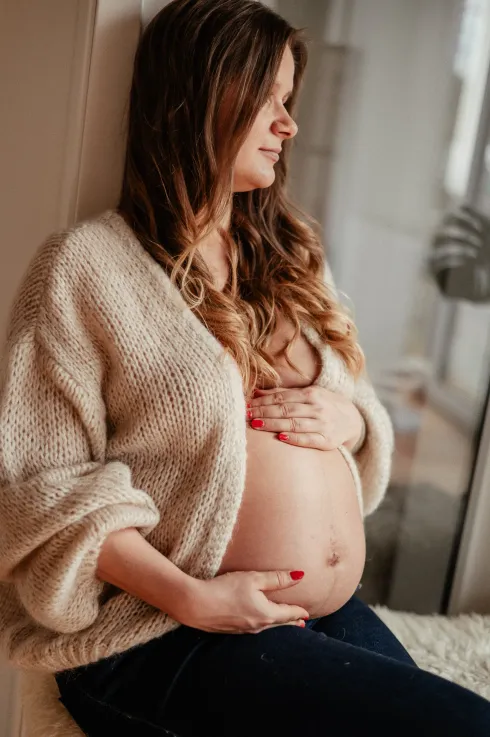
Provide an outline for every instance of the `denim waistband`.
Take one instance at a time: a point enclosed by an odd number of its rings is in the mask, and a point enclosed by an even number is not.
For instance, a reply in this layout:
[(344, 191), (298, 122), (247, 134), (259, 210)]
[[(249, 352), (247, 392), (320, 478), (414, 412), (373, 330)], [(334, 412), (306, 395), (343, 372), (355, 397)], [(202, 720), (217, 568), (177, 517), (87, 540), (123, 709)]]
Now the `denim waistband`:
[[(310, 628), (314, 626), (316, 622), (318, 622), (321, 617), (317, 617), (315, 618), (311, 618), (305, 621), (305, 623), (306, 627)], [(360, 590), (362, 587), (362, 583), (359, 583), (356, 589), (356, 592)]]

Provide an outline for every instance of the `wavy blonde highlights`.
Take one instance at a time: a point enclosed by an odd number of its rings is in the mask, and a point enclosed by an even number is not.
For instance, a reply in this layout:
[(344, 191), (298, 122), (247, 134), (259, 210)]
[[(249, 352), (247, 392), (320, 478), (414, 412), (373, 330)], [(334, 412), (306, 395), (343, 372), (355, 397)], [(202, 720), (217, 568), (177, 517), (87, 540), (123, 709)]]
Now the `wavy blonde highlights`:
[[(276, 328), (278, 313), (295, 325), (294, 336), (282, 352), (290, 366), (305, 376), (290, 360), (289, 347), (300, 332), (300, 320), (310, 325), (336, 350), (355, 377), (366, 365), (353, 320), (324, 279), (325, 256), (316, 221), (287, 199), (286, 184), (291, 140), (283, 142), (283, 154), (275, 166), (276, 178), (270, 187), (242, 193), (232, 193), (233, 163), (257, 115), (269, 97), (286, 45), (290, 46), (295, 62), (294, 90), (285, 107), (293, 115), (307, 60), (307, 48), (301, 32), (256, 0), (174, 0), (155, 16), (141, 36), (135, 59), (128, 120), (128, 139), (122, 192), (118, 208), (147, 251), (160, 264), (192, 310), (238, 364), (247, 397), (259, 383), (282, 384), (266, 346)], [(218, 229), (227, 247), (231, 275), (222, 292), (217, 289), (210, 271), (198, 248), (201, 237), (212, 231), (231, 207), (230, 230)]]

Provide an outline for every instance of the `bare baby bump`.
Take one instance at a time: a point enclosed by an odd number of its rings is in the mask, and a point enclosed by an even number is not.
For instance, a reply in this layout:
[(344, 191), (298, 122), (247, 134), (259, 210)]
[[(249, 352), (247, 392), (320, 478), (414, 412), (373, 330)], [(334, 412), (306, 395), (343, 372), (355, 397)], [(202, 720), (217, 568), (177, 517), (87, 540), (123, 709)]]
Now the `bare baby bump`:
[(265, 593), (271, 601), (303, 605), (313, 617), (325, 615), (339, 609), (355, 592), (365, 565), (365, 543), (364, 528), (351, 471), (339, 450), (325, 451), (289, 445), (278, 440), (275, 434), (247, 428), (247, 468), (244, 494), (235, 528), (218, 573), (237, 570), (301, 569), (305, 571), (305, 577), (292, 588)]

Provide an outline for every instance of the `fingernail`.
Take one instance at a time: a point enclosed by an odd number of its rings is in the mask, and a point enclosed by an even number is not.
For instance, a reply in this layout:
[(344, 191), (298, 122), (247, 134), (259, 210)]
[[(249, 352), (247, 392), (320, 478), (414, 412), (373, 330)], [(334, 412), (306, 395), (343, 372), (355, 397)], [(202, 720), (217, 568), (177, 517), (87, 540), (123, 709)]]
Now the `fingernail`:
[(248, 419), (252, 419), (253, 415), (253, 411), (250, 409), (249, 408), (246, 412), (247, 417)]
[(305, 627), (306, 625), (304, 621), (302, 619), (301, 622), (299, 626), (301, 627)]
[(264, 426), (264, 421), (260, 419), (254, 419), (253, 421), (252, 419), (251, 426), (254, 428), (260, 428)]
[(298, 580), (304, 577), (304, 573), (305, 572), (300, 570), (290, 571), (290, 577), (294, 580)]
[(279, 433), (278, 438), (279, 440), (284, 441), (288, 441), (289, 439), (289, 435), (285, 433)]

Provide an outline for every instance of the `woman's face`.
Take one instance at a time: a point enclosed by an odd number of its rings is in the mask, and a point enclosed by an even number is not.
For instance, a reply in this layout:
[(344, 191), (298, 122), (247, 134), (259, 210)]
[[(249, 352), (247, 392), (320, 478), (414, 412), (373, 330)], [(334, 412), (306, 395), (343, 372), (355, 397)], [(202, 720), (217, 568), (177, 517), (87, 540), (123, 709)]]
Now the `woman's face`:
[(239, 152), (235, 163), (233, 181), (233, 192), (242, 192), (271, 186), (275, 178), (274, 165), (278, 160), (284, 138), (291, 138), (296, 135), (298, 127), (287, 111), (284, 106), (293, 88), (294, 72), (294, 58), (288, 45), (282, 59), (270, 98), (258, 114), (250, 131)]

